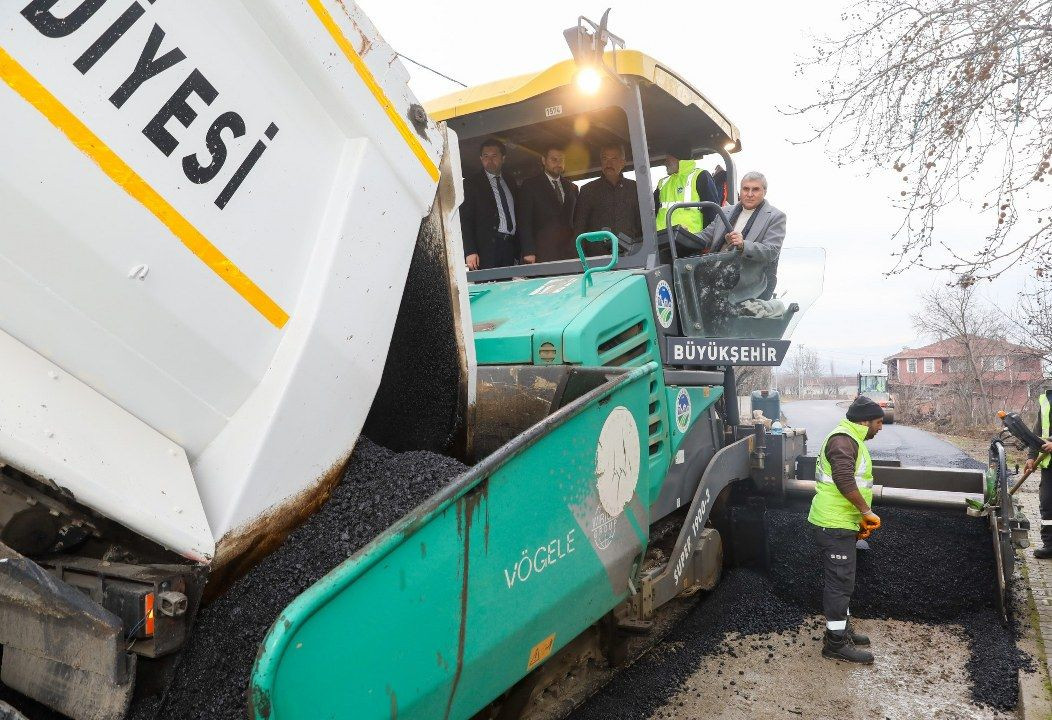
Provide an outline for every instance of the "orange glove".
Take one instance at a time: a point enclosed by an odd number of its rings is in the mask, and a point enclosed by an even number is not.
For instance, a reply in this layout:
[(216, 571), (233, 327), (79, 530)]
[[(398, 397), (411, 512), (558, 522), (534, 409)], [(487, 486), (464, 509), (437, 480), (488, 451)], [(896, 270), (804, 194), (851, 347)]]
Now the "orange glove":
[(862, 515), (861, 520), (861, 530), (867, 533), (867, 536), (881, 527), (881, 519), (875, 514), (871, 512)]
[(873, 531), (866, 529), (868, 530), (860, 530), (856, 536), (858, 540), (864, 540), (869, 538)]

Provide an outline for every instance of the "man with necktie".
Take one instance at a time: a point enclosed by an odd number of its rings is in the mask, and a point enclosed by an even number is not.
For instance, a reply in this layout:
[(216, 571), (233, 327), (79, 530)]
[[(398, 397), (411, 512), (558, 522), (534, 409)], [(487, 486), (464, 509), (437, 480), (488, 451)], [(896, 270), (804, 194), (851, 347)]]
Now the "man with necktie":
[(466, 264), (469, 270), (473, 270), (514, 265), (520, 256), (520, 248), (516, 233), (516, 204), (513, 189), (513, 182), (501, 174), (506, 155), (506, 148), (503, 142), (495, 138), (489, 138), (481, 144), (480, 158), (483, 169), (481, 173), (464, 181), (464, 200), (460, 208), (460, 215)]
[(565, 151), (556, 145), (546, 148), (541, 158), (543, 168), (541, 173), (526, 180), (520, 189), (518, 208), (519, 232), (524, 262), (544, 262), (567, 259), (576, 257), (575, 240), (572, 221), (578, 195), (578, 187), (562, 176), (565, 170)]

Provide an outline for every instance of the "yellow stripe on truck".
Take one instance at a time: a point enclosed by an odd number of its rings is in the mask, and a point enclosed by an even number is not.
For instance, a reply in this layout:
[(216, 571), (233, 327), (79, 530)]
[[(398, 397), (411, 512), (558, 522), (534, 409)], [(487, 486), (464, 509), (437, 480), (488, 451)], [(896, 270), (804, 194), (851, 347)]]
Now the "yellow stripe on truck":
[(283, 328), (290, 316), (111, 149), (24, 68), (0, 46), (0, 78), (42, 114), (80, 150), (92, 159), (106, 175), (153, 214), (192, 252), (247, 302), (277, 328)]
[(307, 3), (346, 57), (351, 63), (367, 87), (381, 106), (397, 130), (433, 181), (437, 182), (440, 175), (439, 170), (413, 130), (395, 108), (360, 55), (356, 52), (331, 15), (320, 0), (307, 0)]

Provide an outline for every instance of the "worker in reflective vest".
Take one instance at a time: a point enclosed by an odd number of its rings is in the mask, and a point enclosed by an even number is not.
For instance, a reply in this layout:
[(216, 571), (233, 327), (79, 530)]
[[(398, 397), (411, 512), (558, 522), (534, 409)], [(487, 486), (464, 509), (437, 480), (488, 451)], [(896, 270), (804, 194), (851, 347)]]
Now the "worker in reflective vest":
[(880, 526), (880, 518), (872, 511), (873, 483), (872, 461), (865, 441), (874, 437), (882, 429), (884, 413), (878, 404), (865, 396), (859, 396), (849, 407), (846, 416), (826, 438), (819, 453), (816, 466), (816, 490), (807, 520), (813, 525), (813, 533), (823, 557), (824, 573), (823, 605), (826, 622), (822, 653), (825, 657), (854, 663), (871, 664), (874, 657), (869, 651), (858, 649), (870, 645), (869, 638), (853, 631), (850, 622), (850, 601), (855, 585), (856, 563), (856, 539), (866, 537)]
[(1045, 442), (1042, 448), (1043, 458), (1038, 462), (1038, 451), (1030, 450), (1030, 458), (1026, 463), (1026, 472), (1032, 472), (1036, 466), (1041, 468), (1041, 478), (1039, 488), (1039, 505), (1041, 521), (1041, 533), (1042, 546), (1033, 551), (1034, 558), (1043, 559), (1052, 558), (1052, 469), (1050, 469), (1050, 453), (1052, 453), (1052, 443), (1049, 439), (1052, 435), (1052, 389), (1042, 392), (1038, 399), (1038, 417), (1033, 429)]
[[(719, 197), (712, 176), (709, 172), (698, 167), (696, 161), (691, 158), (692, 153), (691, 144), (683, 139), (668, 145), (665, 164), (668, 176), (659, 181), (655, 192), (656, 228), (659, 232), (666, 227), (668, 208), (677, 203), (706, 201), (718, 202)], [(698, 236), (708, 221), (713, 217), (713, 210), (704, 211), (698, 208), (680, 208), (673, 213), (672, 223)]]

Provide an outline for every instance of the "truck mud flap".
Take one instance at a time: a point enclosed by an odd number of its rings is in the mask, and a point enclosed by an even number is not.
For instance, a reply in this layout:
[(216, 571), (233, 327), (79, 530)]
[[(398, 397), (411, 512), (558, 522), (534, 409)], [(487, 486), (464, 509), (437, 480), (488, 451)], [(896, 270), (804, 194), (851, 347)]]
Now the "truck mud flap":
[(117, 617), (71, 586), (54, 578), (33, 561), (0, 543), (0, 642), (3, 646), (0, 682), (76, 720), (116, 720), (126, 713), (134, 684), (135, 656), (126, 652), (121, 623)]
[(469, 718), (578, 636), (626, 598), (646, 546), (649, 511), (644, 499), (649, 491), (647, 431), (650, 377), (659, 367), (652, 362), (634, 370), (565, 368), (552, 372), (575, 373), (574, 381), (554, 384), (579, 387), (552, 404), (552, 412), (486, 458), (301, 595), (280, 616), (266, 638), (254, 668), (249, 695), (251, 717), (284, 720), (329, 717), (380, 718)]

